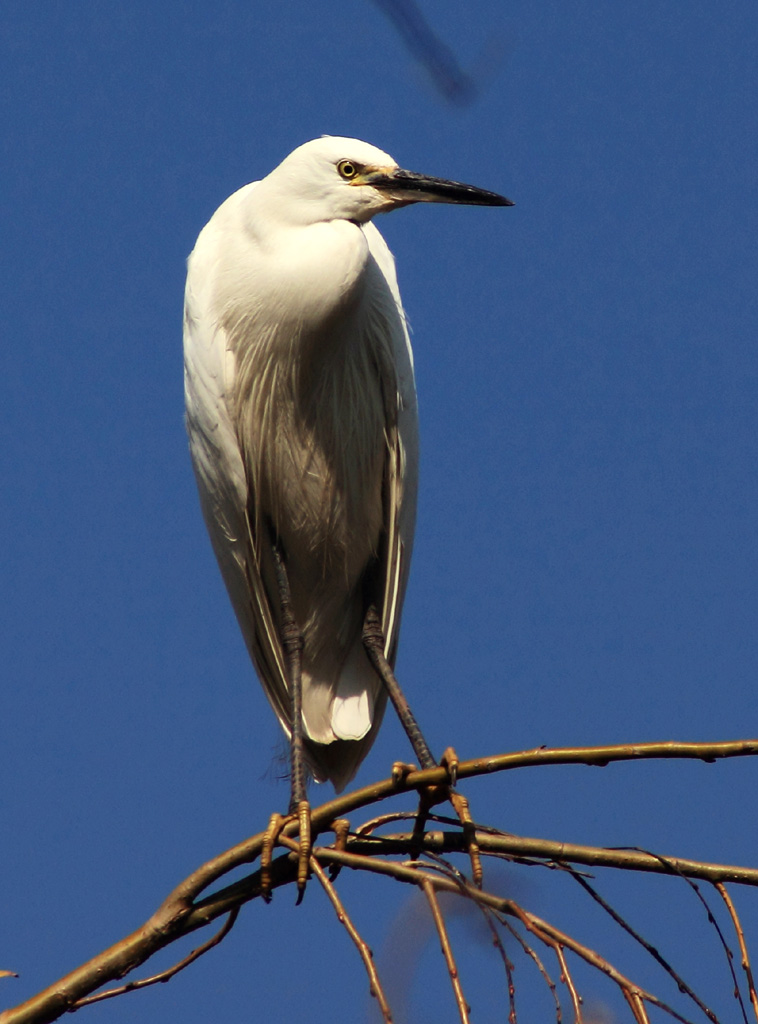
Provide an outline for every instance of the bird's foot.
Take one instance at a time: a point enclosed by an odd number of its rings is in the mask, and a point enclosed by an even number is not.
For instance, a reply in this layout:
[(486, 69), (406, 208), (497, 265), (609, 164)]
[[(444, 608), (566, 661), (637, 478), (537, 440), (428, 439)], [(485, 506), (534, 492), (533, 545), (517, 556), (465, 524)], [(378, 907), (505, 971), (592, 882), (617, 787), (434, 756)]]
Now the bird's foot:
[(480, 851), (476, 838), (475, 824), (471, 816), (468, 800), (465, 796), (455, 790), (459, 760), (453, 748), (447, 747), (439, 764), (446, 769), (448, 774), (448, 782), (427, 787), (420, 791), (420, 801), (412, 836), (412, 842), (417, 843), (420, 851), (428, 814), (432, 807), (443, 802), (450, 802), (460, 821), (471, 865), (472, 880), (477, 888), (482, 888), (483, 874)]
[(475, 824), (471, 816), (468, 799), (462, 794), (455, 790), (458, 772), (459, 760), (454, 748), (450, 746), (444, 751), (441, 761), (441, 766), (447, 769), (449, 779), (448, 798), (454, 810), (460, 821), (470, 860), (472, 873), (472, 879), (476, 888), (482, 888), (483, 872), (479, 845), (476, 841)]
[(295, 905), (301, 904), (310, 872), (309, 865), (312, 849), (311, 814), (309, 801), (305, 799), (299, 801), (296, 808), (296, 812), (299, 823), (299, 845), (297, 879), (298, 896)]
[[(333, 848), (338, 851), (343, 851), (346, 849), (348, 836), (349, 836), (350, 824), (347, 819), (335, 819), (331, 824), (331, 829), (334, 833), (335, 837)], [(331, 864), (329, 871), (329, 878), (331, 882), (334, 882), (340, 872), (342, 865), (336, 864)]]
[(331, 824), (331, 829), (334, 833), (335, 837), (335, 841), (333, 845), (335, 850), (342, 851), (346, 849), (350, 826), (349, 820), (344, 818), (334, 820)]
[(298, 894), (295, 905), (299, 905), (302, 901), (310, 872), (309, 865), (312, 849), (311, 818), (310, 804), (307, 798), (299, 801), (294, 811), (299, 824), (299, 844), (297, 878), (297, 888)]
[(264, 837), (261, 853), (261, 865), (260, 869), (261, 881), (261, 893), (266, 903), (271, 902), (271, 867), (273, 852), (278, 838), (285, 824), (290, 819), (286, 816), (274, 812), (270, 818)]
[(460, 821), (471, 865), (472, 879), (476, 888), (482, 889), (483, 871), (479, 846), (476, 840), (476, 827), (471, 816), (468, 799), (462, 794), (451, 788), (449, 792), (449, 800)]
[(301, 800), (290, 809), (290, 813), (286, 816), (276, 813), (271, 816), (264, 838), (261, 854), (261, 892), (266, 903), (271, 901), (271, 867), (273, 852), (284, 827), (292, 821), (297, 821), (299, 828), (297, 883), (298, 896), (295, 905), (301, 904), (309, 876), (309, 864), (312, 848), (310, 805), (308, 800)]
[(418, 766), (414, 764), (397, 761), (392, 764), (391, 776), (393, 783), (396, 785), (404, 781), (407, 776), (411, 773), (418, 770)]
[(447, 770), (449, 779), (450, 786), (456, 786), (459, 761), (457, 754), (452, 746), (448, 746), (444, 751), (439, 765)]

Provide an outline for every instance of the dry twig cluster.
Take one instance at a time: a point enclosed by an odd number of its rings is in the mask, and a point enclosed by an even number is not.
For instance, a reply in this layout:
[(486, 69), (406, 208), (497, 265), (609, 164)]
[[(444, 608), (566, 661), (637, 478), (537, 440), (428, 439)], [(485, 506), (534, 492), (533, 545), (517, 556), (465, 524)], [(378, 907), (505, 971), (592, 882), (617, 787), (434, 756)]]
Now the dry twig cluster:
[[(439, 768), (380, 782), (326, 803), (312, 813), (313, 836), (334, 833), (333, 843), (313, 847), (309, 865), (358, 951), (385, 1024), (392, 1021), (392, 1011), (369, 949), (339, 896), (335, 882), (341, 867), (382, 875), (418, 888), (428, 903), (451, 984), (451, 996), (462, 1024), (470, 1021), (470, 1012), (439, 894), (452, 893), (472, 904), (483, 917), (504, 968), (504, 998), (510, 1024), (519, 1022), (513, 962), (506, 948), (519, 949), (533, 962), (553, 998), (557, 1024), (564, 1020), (564, 1002), (571, 1006), (576, 1024), (587, 1021), (574, 965), (582, 961), (612, 981), (623, 996), (634, 1024), (650, 1024), (650, 1006), (682, 1024), (695, 1020), (623, 974), (607, 958), (516, 902), (478, 888), (456, 868), (447, 855), (467, 852), (469, 843), (455, 820), (431, 815), (434, 825), (451, 827), (388, 833), (388, 826), (414, 819), (410, 812), (383, 813), (352, 830), (344, 816), (407, 791), (446, 783), (445, 769)], [(262, 895), (261, 870), (201, 898), (201, 894), (234, 868), (260, 858), (266, 833), (260, 833), (204, 864), (176, 888), (142, 927), (21, 1005), (0, 1014), (0, 1024), (43, 1024), (86, 1005), (170, 979), (226, 937), (244, 904)], [(635, 850), (605, 849), (511, 835), (492, 828), (476, 827), (475, 839), (482, 856), (556, 868), (575, 881), (629, 935), (649, 954), (675, 983), (691, 1013), (717, 1024), (717, 1017), (673, 966), (601, 896), (578, 865), (673, 875), (685, 880), (705, 905), (728, 960), (742, 1020), (747, 1023), (749, 1011), (758, 1023), (758, 1000), (743, 929), (726, 883), (758, 886), (758, 869), (705, 863)], [(758, 754), (758, 740), (705, 744), (671, 743), (585, 748), (540, 749), (459, 763), (459, 779), (534, 765), (578, 764), (604, 765), (614, 761), (659, 758), (694, 758), (705, 760)], [(211, 938), (165, 972), (100, 991), (104, 985), (127, 976), (161, 948), (223, 916), (224, 926)], [(287, 825), (278, 842), (289, 851), (272, 860), (271, 887), (291, 885), (296, 881), (297, 821)], [(739, 951), (740, 968), (699, 887), (698, 881), (710, 883), (727, 911)]]

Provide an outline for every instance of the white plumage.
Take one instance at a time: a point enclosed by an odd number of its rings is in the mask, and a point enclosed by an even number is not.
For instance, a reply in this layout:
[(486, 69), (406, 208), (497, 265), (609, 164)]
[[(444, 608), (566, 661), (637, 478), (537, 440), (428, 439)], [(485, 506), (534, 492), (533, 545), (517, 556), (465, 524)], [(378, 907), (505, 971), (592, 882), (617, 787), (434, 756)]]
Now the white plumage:
[(272, 542), (276, 537), (288, 571), (295, 620), (303, 635), (303, 716), (307, 760), (316, 779), (331, 779), (338, 791), (349, 782), (372, 743), (383, 716), (386, 696), (364, 650), (360, 634), (368, 603), (376, 604), (385, 636), (385, 655), (393, 663), (413, 537), (418, 469), (418, 426), (412, 355), (391, 252), (369, 218), (379, 212), (420, 200), (494, 203), (500, 196), (401, 171), (387, 154), (355, 139), (324, 138), (300, 146), (263, 180), (243, 187), (223, 203), (200, 234), (188, 265), (184, 327), (187, 427), (203, 513), (240, 627), (269, 701), (289, 736), (292, 710), (280, 638), (280, 601), (274, 574)]

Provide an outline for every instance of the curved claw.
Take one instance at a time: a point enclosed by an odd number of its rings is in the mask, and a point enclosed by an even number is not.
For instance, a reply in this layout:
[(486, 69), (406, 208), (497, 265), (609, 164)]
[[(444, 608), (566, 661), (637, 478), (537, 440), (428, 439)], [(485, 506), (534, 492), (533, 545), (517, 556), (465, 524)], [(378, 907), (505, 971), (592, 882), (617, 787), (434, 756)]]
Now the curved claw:
[(456, 785), (458, 772), (459, 760), (458, 756), (453, 747), (449, 746), (445, 750), (440, 761), (440, 765), (447, 769), (450, 785), (454, 787)]

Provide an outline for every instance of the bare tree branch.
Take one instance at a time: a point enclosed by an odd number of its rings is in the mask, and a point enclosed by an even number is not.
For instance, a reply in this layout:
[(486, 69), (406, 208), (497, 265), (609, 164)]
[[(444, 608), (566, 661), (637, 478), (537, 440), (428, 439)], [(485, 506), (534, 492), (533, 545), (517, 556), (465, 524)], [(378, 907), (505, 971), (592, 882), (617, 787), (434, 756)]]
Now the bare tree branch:
[(175, 965), (151, 977), (130, 982), (125, 985), (79, 1000), (69, 1009), (77, 1010), (84, 1006), (88, 1005), (159, 983), (165, 983), (200, 957), (220, 943), (231, 930), (237, 918), (240, 908), (235, 908), (230, 913), (221, 929), (208, 940), (189, 954)]
[(428, 876), (423, 878), (421, 885), (430, 907), (437, 932), (440, 940), (441, 948), (446, 963), (462, 1024), (470, 1024), (470, 1009), (466, 1001), (460, 981), (457, 967), (448, 935), (447, 930), (436, 893), (434, 884)]
[(715, 1020), (713, 1013), (699, 998), (683, 978), (674, 969), (662, 955), (658, 949), (649, 942), (635, 929), (612, 907), (600, 895), (592, 886), (575, 871), (571, 871), (573, 877), (590, 895), (613, 919), (622, 928), (653, 957), (675, 982), (681, 992), (685, 993), (711, 1021)]
[[(310, 860), (310, 869), (316, 876), (333, 906), (340, 922), (344, 926), (359, 952), (369, 978), (370, 995), (377, 999), (385, 1024), (392, 1024), (392, 1016), (387, 999), (380, 981), (374, 964), (372, 951), (360, 934), (350, 918), (334, 887), (316, 858), (311, 855)], [(299, 854), (299, 845), (286, 837), (283, 843), (289, 848)]]
[[(624, 848), (605, 848), (509, 834), (493, 833), (476, 828), (476, 841), (483, 853), (496, 854), (521, 862), (530, 857), (534, 863), (570, 863), (704, 879), (713, 882), (731, 882), (758, 887), (758, 868), (710, 863), (671, 856), (661, 857), (641, 850)], [(460, 832), (430, 831), (424, 835), (423, 848), (428, 853), (459, 853), (468, 851)], [(380, 837), (384, 853), (410, 854), (413, 847), (412, 833), (405, 833)], [(348, 841), (347, 848), (352, 852), (365, 855), (379, 850), (378, 842), (364, 841), (358, 838)]]
[[(398, 795), (449, 783), (446, 768), (435, 768), (386, 779), (327, 802), (312, 812), (313, 837), (336, 828), (339, 841), (332, 847), (315, 847), (313, 861), (334, 868), (344, 865), (438, 891), (454, 892), (497, 914), (517, 919), (556, 951), (565, 978), (563, 947), (603, 972), (621, 988), (636, 1022), (646, 1021), (645, 1000), (682, 1021), (686, 1019), (627, 979), (599, 954), (515, 904), (463, 882), (461, 874), (442, 861), (422, 867), (385, 859), (392, 854), (427, 854), (438, 859), (442, 853), (464, 853), (470, 851), (472, 835), (435, 829), (422, 835), (382, 836), (377, 830), (389, 822), (403, 819), (408, 815), (382, 815), (349, 836), (344, 816)], [(200, 895), (234, 868), (260, 859), (266, 833), (261, 832), (203, 864), (175, 888), (143, 926), (30, 999), (0, 1015), (0, 1024), (45, 1024), (90, 1002), (165, 980), (224, 939), (235, 920), (232, 916), (218, 934), (165, 973), (92, 997), (105, 984), (125, 977), (159, 950), (224, 915), (234, 915), (243, 904), (262, 895), (260, 870), (205, 897)], [(483, 855), (549, 867), (582, 864), (706, 879), (716, 884), (730, 882), (758, 886), (758, 869), (654, 855), (640, 850), (600, 848), (511, 835), (475, 825), (473, 838)], [(529, 767), (566, 764), (601, 766), (617, 761), (663, 758), (688, 758), (711, 762), (724, 757), (753, 756), (758, 752), (756, 739), (719, 743), (653, 743), (576, 748), (538, 749), (475, 759), (458, 764), (458, 779)], [(288, 852), (271, 861), (271, 888), (294, 883), (297, 871), (297, 856)], [(735, 912), (730, 910), (738, 934), (753, 1007), (758, 1006), (743, 937)], [(279, 844), (285, 845), (298, 828), (297, 820), (284, 827)], [(368, 970), (368, 948), (358, 935), (358, 945)], [(344, 909), (332, 900), (342, 921), (348, 926)], [(527, 953), (540, 965), (539, 957), (526, 943)], [(372, 988), (380, 992), (373, 975), (369, 972)], [(570, 992), (576, 1009), (576, 989)]]
[(741, 954), (741, 965), (747, 977), (749, 995), (755, 1018), (758, 1022), (758, 997), (755, 986), (743, 929), (733, 902), (724, 885), (720, 883), (715, 883), (715, 887), (721, 896), (728, 910), (737, 936)]

